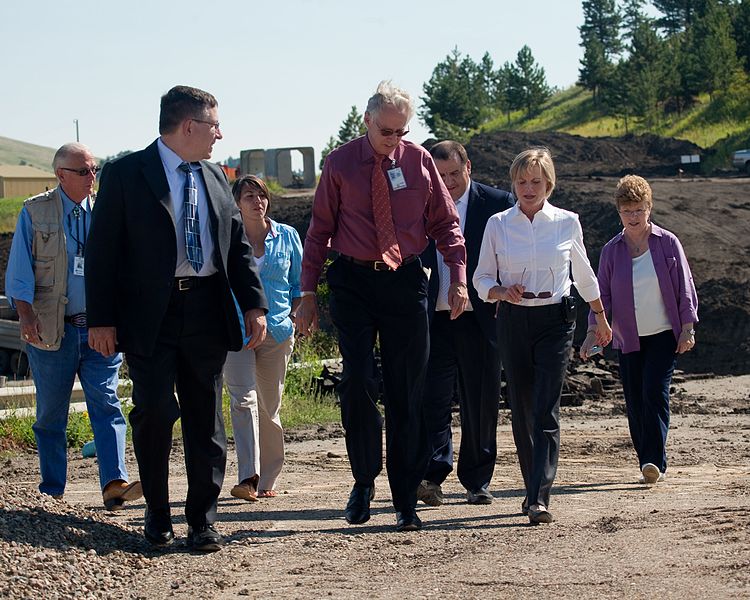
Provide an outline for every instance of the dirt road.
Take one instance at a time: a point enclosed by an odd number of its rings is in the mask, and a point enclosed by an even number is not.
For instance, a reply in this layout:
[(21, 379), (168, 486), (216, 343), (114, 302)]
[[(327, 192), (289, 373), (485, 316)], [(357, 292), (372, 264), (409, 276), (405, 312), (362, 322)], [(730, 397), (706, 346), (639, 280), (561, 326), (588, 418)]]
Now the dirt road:
[(62, 503), (36, 495), (36, 460), (33, 454), (13, 457), (0, 467), (0, 597), (235, 598), (239, 597), (508, 598), (750, 598), (750, 402), (750, 376), (688, 381), (679, 385), (673, 397), (673, 420), (669, 443), (670, 466), (667, 480), (653, 487), (641, 486), (621, 406), (606, 402), (563, 408), (562, 454), (551, 507), (557, 521), (547, 526), (530, 526), (519, 510), (523, 494), (506, 411), (502, 413), (498, 435), (500, 455), (491, 488), (496, 501), (490, 506), (468, 506), (454, 474), (445, 483), (447, 503), (437, 509), (420, 505), (423, 531), (397, 534), (385, 476), (378, 478), (372, 519), (363, 526), (348, 526), (341, 515), (351, 483), (344, 444), (338, 426), (297, 433), (289, 443), (279, 497), (248, 504), (228, 495), (237, 470), (232, 458), (220, 505), (219, 528), (228, 543), (222, 551), (208, 556), (192, 554), (184, 544), (186, 525), (182, 514), (186, 486), (181, 452), (174, 451), (171, 485), (177, 543), (165, 553), (153, 551), (142, 539), (143, 505), (139, 502), (117, 514), (101, 512), (94, 461), (71, 456), (70, 482)]

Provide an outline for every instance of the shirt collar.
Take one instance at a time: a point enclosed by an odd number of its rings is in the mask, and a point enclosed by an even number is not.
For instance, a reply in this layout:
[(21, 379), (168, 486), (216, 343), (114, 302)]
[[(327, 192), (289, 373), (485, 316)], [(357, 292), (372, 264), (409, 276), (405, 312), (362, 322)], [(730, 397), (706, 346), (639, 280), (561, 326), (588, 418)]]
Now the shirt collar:
[(471, 180), (470, 180), (463, 194), (457, 199), (455, 203), (456, 205), (463, 202), (463, 203), (467, 203), (472, 183)]
[(279, 235), (278, 225), (276, 222), (269, 218), (267, 218), (268, 222), (269, 222), (270, 228), (269, 232), (271, 236), (275, 238)]
[(90, 208), (90, 202), (89, 197), (85, 198), (80, 204), (78, 204), (71, 200), (63, 190), (62, 186), (58, 186), (58, 191), (62, 200), (63, 208), (64, 213), (66, 216), (70, 214), (76, 206), (79, 206), (81, 210), (89, 212)]
[[(542, 215), (547, 221), (553, 221), (557, 213), (557, 209), (546, 200), (545, 201), (541, 209), (536, 213), (535, 217), (538, 215)], [(509, 211), (509, 215), (515, 217), (522, 217), (526, 218), (526, 215), (520, 210), (520, 202), (517, 201)]]
[[(658, 237), (663, 237), (664, 230), (657, 225), (652, 222), (651, 225), (651, 231), (649, 236), (654, 235)], [(624, 236), (624, 229), (616, 235), (613, 239), (613, 243), (625, 243)]]
[[(157, 145), (160, 157), (167, 171), (172, 172), (176, 172), (181, 164), (185, 161), (163, 142), (162, 138), (160, 136), (157, 140)], [(194, 170), (202, 168), (201, 167), (200, 163), (190, 163)]]
[[(376, 153), (371, 144), (366, 133), (358, 139), (361, 140), (361, 161), (364, 162), (374, 161)], [(402, 138), (394, 150), (388, 157), (392, 160), (397, 162), (402, 155), (405, 142)]]

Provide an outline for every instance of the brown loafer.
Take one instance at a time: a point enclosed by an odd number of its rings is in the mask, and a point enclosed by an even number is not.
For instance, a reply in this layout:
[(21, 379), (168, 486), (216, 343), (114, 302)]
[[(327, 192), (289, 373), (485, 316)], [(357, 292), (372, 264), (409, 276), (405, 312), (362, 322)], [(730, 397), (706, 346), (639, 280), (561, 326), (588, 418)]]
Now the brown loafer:
[(125, 502), (135, 500), (143, 496), (142, 486), (140, 481), (136, 481), (129, 483), (122, 481), (113, 481), (106, 486), (103, 495), (103, 500), (105, 508), (110, 511), (122, 510), (123, 506)]

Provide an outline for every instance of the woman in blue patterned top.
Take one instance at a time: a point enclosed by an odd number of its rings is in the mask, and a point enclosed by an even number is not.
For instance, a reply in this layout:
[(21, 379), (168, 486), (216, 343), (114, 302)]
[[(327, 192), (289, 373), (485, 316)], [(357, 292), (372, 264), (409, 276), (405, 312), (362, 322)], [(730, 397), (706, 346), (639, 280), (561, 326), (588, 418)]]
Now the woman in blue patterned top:
[(223, 376), (231, 398), (231, 415), (238, 461), (238, 484), (231, 489), (232, 496), (254, 502), (259, 497), (276, 497), (275, 485), (284, 463), (284, 439), (279, 415), (287, 365), (291, 355), (294, 341), (294, 315), (300, 300), (300, 280), (302, 257), (302, 245), (297, 231), (288, 225), (277, 223), (269, 218), (270, 196), (267, 186), (261, 179), (253, 175), (245, 175), (234, 183), (232, 191), (241, 213), (247, 237), (251, 244), (269, 305), (267, 338), (258, 348), (228, 353)]

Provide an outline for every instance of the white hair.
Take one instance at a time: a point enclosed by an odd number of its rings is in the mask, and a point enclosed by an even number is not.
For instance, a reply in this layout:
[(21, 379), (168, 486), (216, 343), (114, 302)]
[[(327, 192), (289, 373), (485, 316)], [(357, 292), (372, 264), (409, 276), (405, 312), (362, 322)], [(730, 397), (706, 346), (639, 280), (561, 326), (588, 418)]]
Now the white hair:
[(413, 117), (415, 110), (413, 100), (409, 93), (404, 90), (393, 85), (392, 80), (383, 80), (378, 85), (375, 93), (368, 101), (366, 111), (372, 115), (377, 114), (385, 105), (393, 105), (398, 111), (406, 114), (409, 121)]
[(55, 154), (52, 163), (53, 169), (57, 169), (63, 161), (73, 155), (85, 155), (94, 156), (86, 145), (76, 142), (65, 144), (58, 149)]

